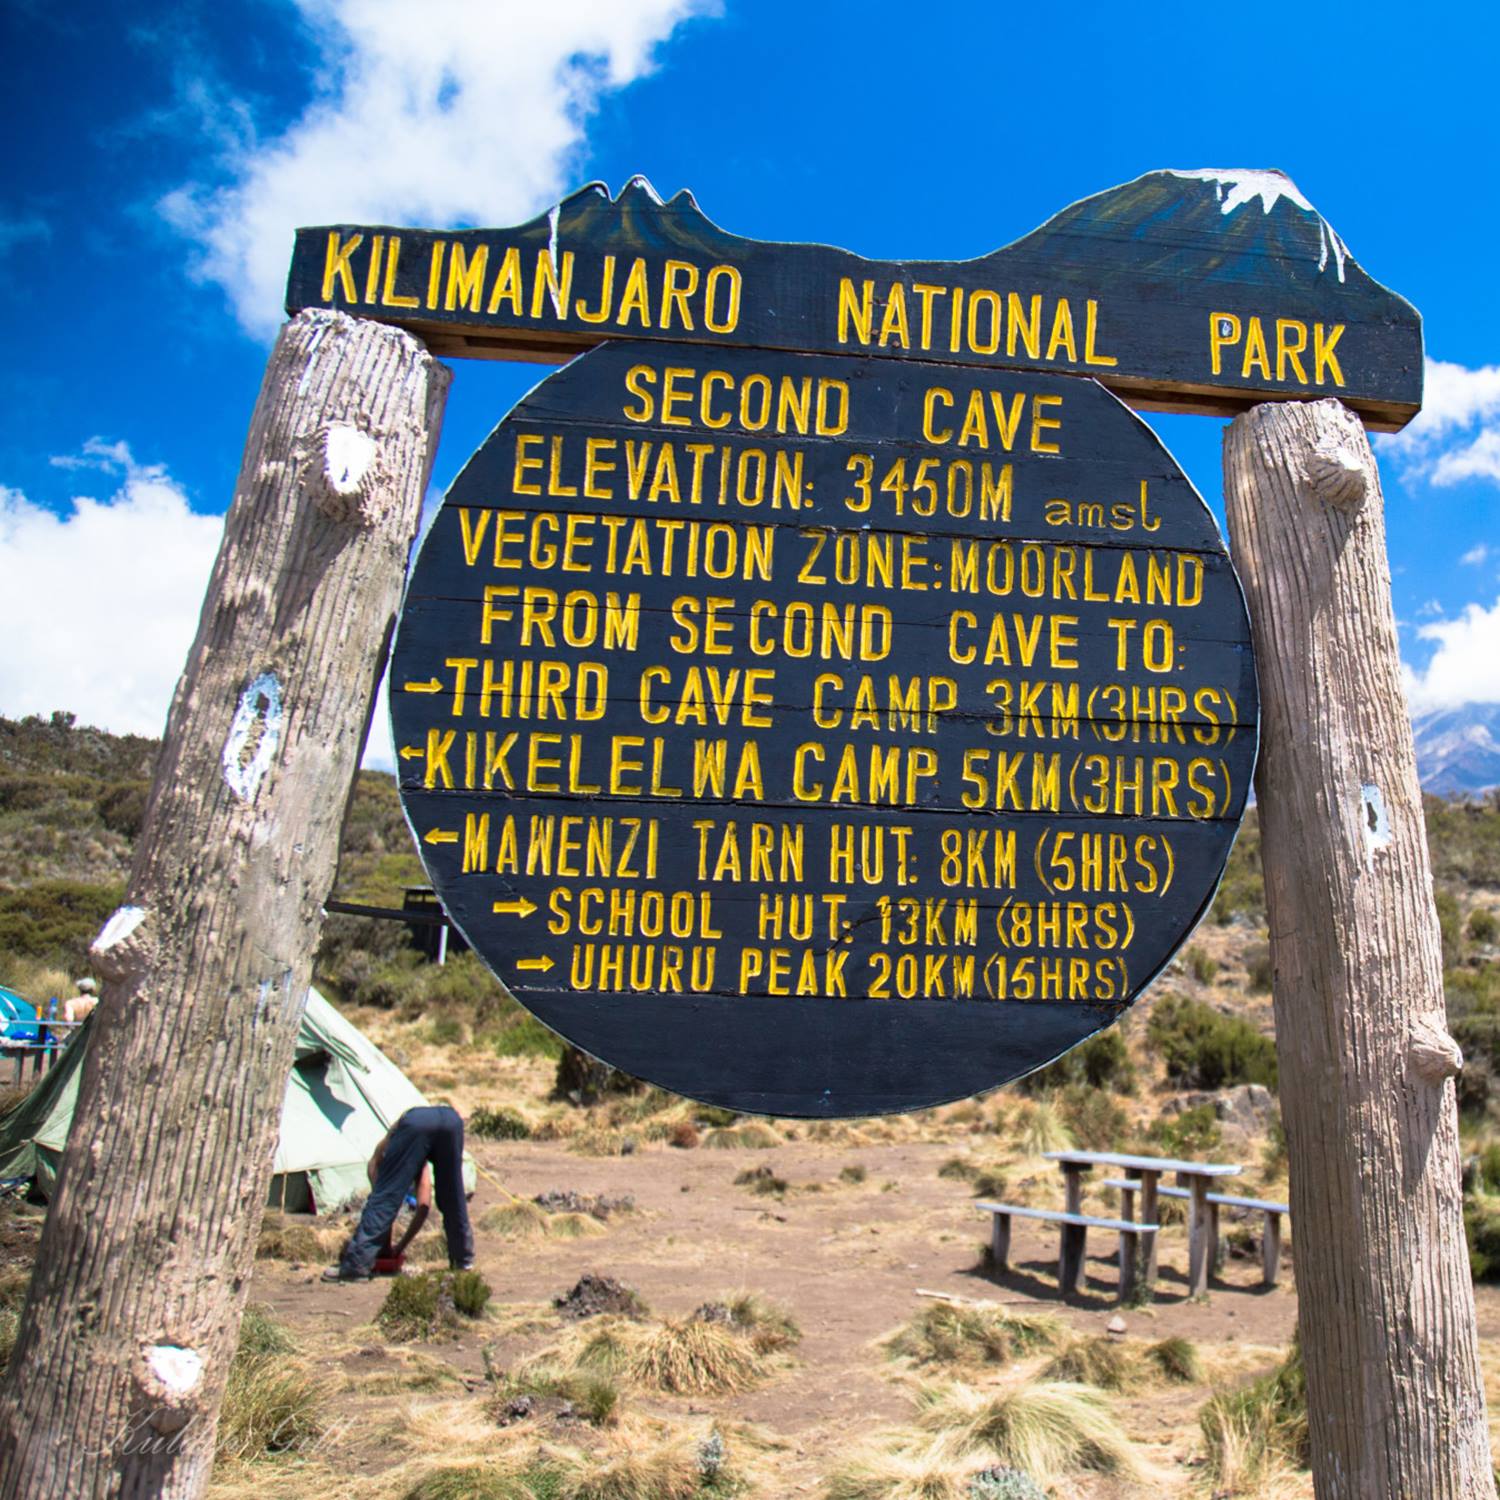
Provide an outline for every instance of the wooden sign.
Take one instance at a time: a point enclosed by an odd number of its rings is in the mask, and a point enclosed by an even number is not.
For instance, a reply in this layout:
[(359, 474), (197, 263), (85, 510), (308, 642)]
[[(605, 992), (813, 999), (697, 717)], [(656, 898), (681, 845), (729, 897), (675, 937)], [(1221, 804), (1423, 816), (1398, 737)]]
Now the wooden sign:
[(665, 203), (638, 177), (613, 201), (600, 183), (584, 188), (541, 217), (515, 228), (436, 231), (346, 224), (299, 230), (288, 284), (287, 311), (326, 306), (418, 330), (438, 354), (559, 362), (611, 338), (647, 339), (1091, 375), (1138, 408), (1226, 414), (1273, 398), (1337, 397), (1377, 430), (1400, 429), (1421, 407), (1422, 337), (1417, 311), (1364, 273), (1338, 235), (1283, 174), (1263, 171), (1156, 171), (1075, 204), (1007, 248), (966, 262), (881, 262), (824, 246), (765, 243), (728, 234), (707, 219), (686, 191)]
[(1152, 433), (1100, 384), (1073, 375), (616, 340), (549, 377), (504, 420), (454, 482), (416, 560), (393, 654), (390, 693), (403, 799), (435, 888), (463, 935), (540, 1019), (596, 1056), (673, 1090), (740, 1109), (820, 1117), (911, 1109), (987, 1089), (1035, 1068), (1114, 1019), (1163, 965), (1211, 900), (1246, 799), (1256, 747), (1257, 691), (1245, 607), (1211, 515)]

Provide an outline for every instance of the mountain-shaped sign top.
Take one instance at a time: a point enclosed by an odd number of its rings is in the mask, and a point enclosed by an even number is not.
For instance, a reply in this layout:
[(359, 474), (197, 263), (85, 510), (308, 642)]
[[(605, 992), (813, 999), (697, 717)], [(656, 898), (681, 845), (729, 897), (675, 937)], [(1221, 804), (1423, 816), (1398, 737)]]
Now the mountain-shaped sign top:
[(347, 224), (299, 230), (288, 287), (287, 310), (326, 306), (394, 322), (420, 333), (439, 354), (558, 362), (610, 338), (629, 337), (1091, 375), (1140, 408), (1229, 414), (1265, 399), (1337, 396), (1378, 430), (1396, 430), (1421, 408), (1422, 338), (1418, 312), (1363, 271), (1339, 235), (1284, 173), (1246, 169), (1156, 170), (1075, 203), (1011, 245), (968, 261), (879, 261), (827, 246), (765, 242), (729, 234), (711, 221), (686, 190), (665, 201), (639, 176), (612, 198), (602, 184), (589, 184), (537, 218), (514, 228), (441, 231)]

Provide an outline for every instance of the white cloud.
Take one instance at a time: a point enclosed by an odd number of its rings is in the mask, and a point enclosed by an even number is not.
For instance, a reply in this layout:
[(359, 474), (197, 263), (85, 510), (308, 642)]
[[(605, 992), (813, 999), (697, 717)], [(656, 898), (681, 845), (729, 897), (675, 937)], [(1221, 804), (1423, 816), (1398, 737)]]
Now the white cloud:
[(568, 186), (569, 160), (581, 143), (587, 116), (603, 92), (627, 84), (651, 70), (653, 49), (687, 16), (717, 9), (717, 0), (547, 0), (541, 4), (478, 5), (469, 0), (296, 0), (320, 57), (307, 73), (327, 83), (296, 121), (279, 136), (261, 141), (244, 128), (224, 132), (219, 146), (227, 183), (186, 185), (163, 200), (162, 211), (200, 247), (197, 274), (224, 287), (243, 326), (264, 335), (278, 326), (295, 227), (340, 222), (406, 222), (428, 227), (519, 222), (543, 210)]
[(1490, 555), (1491, 550), (1487, 544), (1480, 543), (1471, 548), (1460, 557), (1459, 561), (1461, 565), (1470, 566), (1481, 566)]
[(1467, 479), (1485, 479), (1500, 484), (1500, 364), (1471, 369), (1462, 364), (1428, 359), (1425, 366), (1423, 410), (1403, 431), (1377, 439), (1382, 453), (1393, 459), (1406, 476), (1419, 478), (1436, 487), (1452, 485)]
[(1413, 714), (1470, 703), (1500, 702), (1500, 597), (1489, 609), (1477, 603), (1469, 603), (1458, 617), (1420, 625), (1417, 631), (1418, 638), (1436, 643), (1431, 658), (1421, 670), (1404, 669), (1409, 706)]
[(60, 466), (111, 472), (120, 483), (109, 500), (78, 497), (63, 516), (28, 501), (20, 492), (0, 486), (0, 578), (5, 578), (6, 648), (0, 655), (0, 711), (12, 716), (63, 709), (75, 712), (81, 721), (117, 732), (159, 735), (193, 636), (224, 519), (192, 513), (185, 494), (162, 465), (137, 465), (125, 444), (108, 445), (94, 439), (79, 458), (63, 460)]
[(7, 215), (0, 211), (0, 255), (7, 254), (17, 245), (27, 240), (50, 240), (51, 230), (47, 222), (35, 214)]

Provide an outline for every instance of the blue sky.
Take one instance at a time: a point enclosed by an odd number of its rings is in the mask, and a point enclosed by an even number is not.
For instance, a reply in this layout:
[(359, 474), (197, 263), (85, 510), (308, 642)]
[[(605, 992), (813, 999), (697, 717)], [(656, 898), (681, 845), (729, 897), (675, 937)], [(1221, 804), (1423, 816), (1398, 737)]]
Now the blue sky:
[[(821, 241), (890, 258), (968, 257), (1020, 237), (1071, 201), (1158, 167), (1280, 167), (1292, 177), (1369, 272), (1423, 312), (1430, 367), (1428, 408), (1405, 436), (1377, 441), (1386, 489), (1394, 594), (1415, 708), (1500, 701), (1500, 319), (1492, 272), (1500, 209), (1492, 70), (1500, 24), (1488, 5), (1342, 8), (1266, 3), (1255, 10), (1061, 3), (1050, 6), (658, 0), (274, 0), (60, 7), (10, 0), (2, 9), (6, 162), (0, 182), (0, 288), (9, 354), (0, 370), (0, 572), (9, 630), (0, 662), (0, 714), (71, 709), (106, 728), (158, 733), (190, 638), (279, 308), (279, 292), (297, 223), (380, 219), (426, 226), (516, 223), (587, 180), (647, 175), (665, 194), (687, 186), (717, 223), (749, 237)], [(441, 488), (540, 371), (464, 361), (457, 369), (434, 479)], [(1219, 420), (1153, 416), (1151, 421), (1220, 515)]]

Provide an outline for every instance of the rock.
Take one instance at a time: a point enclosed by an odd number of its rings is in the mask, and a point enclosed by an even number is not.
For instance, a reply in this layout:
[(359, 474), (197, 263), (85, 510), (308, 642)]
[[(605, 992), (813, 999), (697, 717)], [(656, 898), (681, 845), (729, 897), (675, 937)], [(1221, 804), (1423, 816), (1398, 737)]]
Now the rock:
[(1123, 1337), (1127, 1331), (1127, 1325), (1122, 1316), (1115, 1314), (1106, 1326), (1106, 1333), (1112, 1337)]
[(1228, 1127), (1252, 1134), (1262, 1133), (1269, 1128), (1275, 1109), (1275, 1098), (1265, 1086), (1258, 1084), (1246, 1084), (1222, 1091), (1214, 1097), (1216, 1114)]
[(584, 1275), (566, 1295), (555, 1298), (553, 1305), (565, 1319), (580, 1320), (608, 1313), (616, 1313), (639, 1318), (645, 1311), (645, 1306), (635, 1292), (613, 1279), (588, 1273)]

